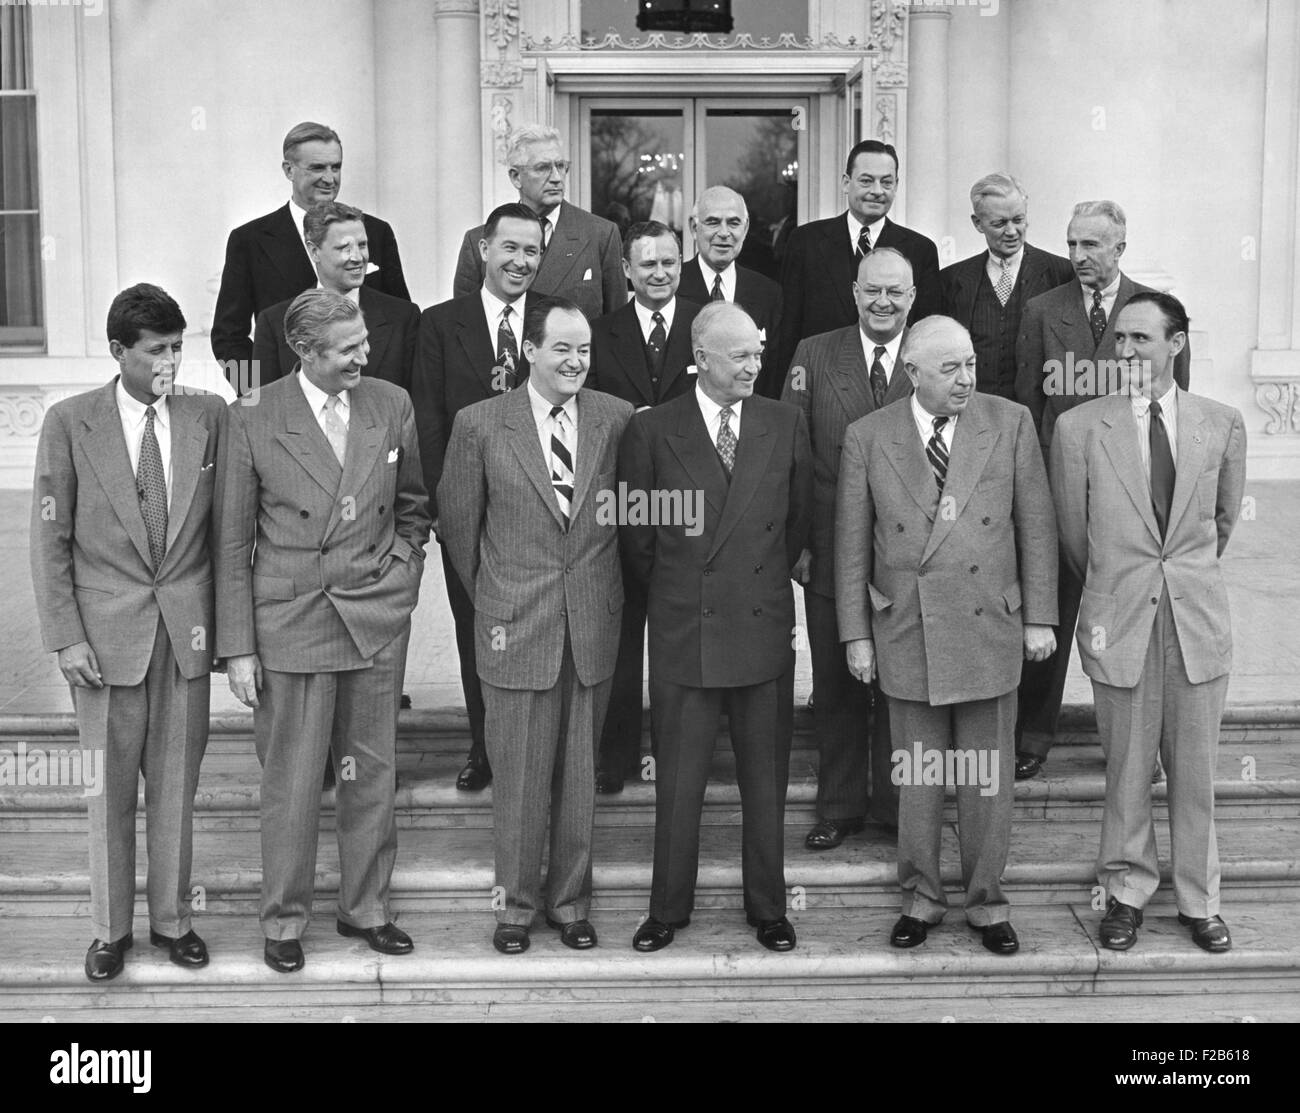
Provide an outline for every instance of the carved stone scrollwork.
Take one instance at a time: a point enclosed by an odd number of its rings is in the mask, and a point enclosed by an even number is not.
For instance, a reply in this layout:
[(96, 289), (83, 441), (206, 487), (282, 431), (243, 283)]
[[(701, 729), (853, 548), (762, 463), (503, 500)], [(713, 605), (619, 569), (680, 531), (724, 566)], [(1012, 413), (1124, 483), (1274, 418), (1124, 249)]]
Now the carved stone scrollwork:
[(907, 14), (907, 0), (872, 0), (871, 7), (870, 41), (882, 51), (887, 53), (903, 38)]
[(741, 33), (730, 39), (701, 33), (669, 37), (663, 32), (651, 32), (645, 40), (635, 36), (625, 42), (618, 33), (609, 33), (602, 37), (582, 40), (570, 32), (554, 40), (547, 36), (540, 40), (524, 35), (522, 49), (535, 52), (666, 49), (679, 51), (700, 49), (719, 50), (778, 50), (831, 51), (864, 50), (872, 53), (871, 45), (864, 46), (853, 36), (842, 42), (834, 33), (826, 34), (819, 43), (808, 36), (801, 39), (791, 33), (781, 34), (776, 40), (764, 35), (756, 41), (749, 33)]
[(523, 79), (523, 69), (518, 63), (505, 61), (487, 61), (481, 63), (481, 83), (483, 87), (512, 87), (521, 84)]
[(490, 110), (490, 125), (493, 136), (495, 158), (498, 163), (504, 164), (506, 158), (508, 138), (512, 129), (510, 115), (513, 109), (513, 102), (510, 96), (503, 94), (493, 94)]
[(895, 137), (895, 123), (897, 115), (897, 98), (893, 93), (876, 97), (872, 136), (886, 143), (893, 144)]
[(905, 88), (908, 83), (908, 72), (907, 67), (904, 63), (889, 61), (882, 61), (874, 68), (874, 83), (877, 88)]
[(1256, 402), (1271, 419), (1264, 429), (1265, 435), (1289, 435), (1300, 434), (1300, 381), (1276, 381), (1261, 383), (1256, 386)]
[(0, 395), (0, 436), (15, 437), (35, 437), (39, 432), (44, 419), (46, 408), (46, 397), (42, 394)]
[(520, 6), (519, 0), (483, 0), (483, 11), (488, 37), (502, 52), (506, 51), (510, 44), (519, 36)]

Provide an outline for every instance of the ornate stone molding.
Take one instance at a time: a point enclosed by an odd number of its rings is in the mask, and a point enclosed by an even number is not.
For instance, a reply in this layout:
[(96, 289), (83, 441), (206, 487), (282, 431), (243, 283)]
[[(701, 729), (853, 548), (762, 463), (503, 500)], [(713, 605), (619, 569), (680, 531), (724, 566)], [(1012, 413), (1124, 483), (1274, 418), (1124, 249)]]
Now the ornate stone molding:
[(45, 416), (47, 404), (51, 404), (56, 398), (42, 393), (8, 394), (0, 395), (0, 437), (35, 438), (39, 432)]
[(1257, 382), (1255, 389), (1255, 397), (1258, 405), (1271, 419), (1263, 430), (1266, 435), (1300, 435), (1300, 380)]
[(887, 54), (903, 39), (908, 11), (908, 0), (872, 0), (871, 7), (870, 40), (871, 44)]
[(434, 0), (434, 18), (446, 16), (477, 16), (479, 12), (479, 0)]
[(571, 32), (553, 40), (548, 36), (540, 40), (524, 35), (522, 49), (527, 52), (622, 50), (634, 51), (659, 49), (679, 51), (703, 49), (719, 51), (740, 50), (860, 51), (871, 54), (875, 49), (869, 44), (862, 44), (853, 35), (843, 42), (833, 33), (825, 35), (819, 43), (810, 37), (800, 39), (792, 33), (781, 34), (776, 40), (766, 36), (756, 40), (746, 32), (731, 39), (700, 33), (669, 37), (663, 32), (652, 32), (647, 38), (633, 37), (625, 42), (618, 33), (610, 33), (600, 38), (580, 39)]
[(908, 69), (904, 63), (893, 61), (880, 61), (874, 69), (874, 83), (877, 88), (905, 88), (908, 84)]
[(872, 137), (890, 144), (894, 143), (896, 134), (897, 106), (897, 97), (893, 94), (876, 96), (874, 108)]
[(512, 96), (498, 93), (493, 95), (489, 112), (489, 121), (493, 138), (495, 159), (498, 164), (505, 164), (508, 138), (513, 127), (510, 116), (514, 106)]
[(519, 35), (520, 9), (519, 0), (483, 0), (483, 12), (488, 38), (504, 53)]
[(516, 62), (498, 60), (481, 62), (480, 66), (481, 80), (481, 85), (488, 88), (511, 87), (521, 85), (523, 78), (523, 70), (521, 65)]

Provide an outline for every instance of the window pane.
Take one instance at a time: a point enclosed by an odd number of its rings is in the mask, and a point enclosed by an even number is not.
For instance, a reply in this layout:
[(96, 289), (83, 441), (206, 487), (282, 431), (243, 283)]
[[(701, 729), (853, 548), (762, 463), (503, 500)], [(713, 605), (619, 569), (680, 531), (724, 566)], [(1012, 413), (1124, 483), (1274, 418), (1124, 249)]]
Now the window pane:
[(11, 212), (17, 210), (33, 210), (38, 208), (35, 165), (36, 109), (34, 96), (0, 96), (0, 212)]
[(689, 204), (683, 197), (685, 122), (681, 109), (591, 109), (592, 211), (626, 230), (631, 223), (653, 219), (662, 221), (680, 233)]
[[(0, 343), (43, 343), (42, 325), (40, 236), (38, 216), (34, 215), (2, 215), (0, 219)], [(11, 330), (24, 330), (18, 334)]]

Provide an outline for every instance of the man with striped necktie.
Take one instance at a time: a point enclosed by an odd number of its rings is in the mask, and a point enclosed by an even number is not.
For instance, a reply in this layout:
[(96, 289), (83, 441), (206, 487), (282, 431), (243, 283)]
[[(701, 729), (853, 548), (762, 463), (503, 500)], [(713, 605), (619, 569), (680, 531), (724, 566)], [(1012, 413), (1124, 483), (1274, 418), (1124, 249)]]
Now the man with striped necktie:
[[(535, 915), (542, 912), (568, 948), (595, 947), (597, 936), (589, 921), (596, 740), (600, 735), (618, 648), (623, 595), (616, 521), (599, 513), (614, 487), (617, 445), (634, 407), (605, 393), (582, 389), (590, 364), (591, 328), (576, 304), (548, 297), (526, 311), (522, 350), (532, 369), (525, 387), (466, 407), (455, 417), (438, 491), (440, 533), (474, 608), (475, 658), (484, 698), (486, 747), (493, 773), (493, 818), (496, 883), (503, 893), (493, 945), (506, 955), (524, 952)], [(545, 889), (540, 875), (550, 819), (548, 876)]]
[(1056, 614), (1057, 551), (1055, 518), (1034, 424), (1026, 407), (975, 390), (975, 356), (969, 332), (951, 317), (931, 316), (910, 329), (899, 357), (915, 390), (910, 400), (877, 410), (851, 424), (845, 437), (837, 493), (835, 571), (837, 618), (850, 672), (865, 683), (876, 676), (889, 702), (895, 784), (900, 784), (898, 868), (904, 907), (890, 938), (896, 948), (919, 945), (948, 908), (938, 864), (946, 782), (956, 785), (966, 920), (995, 954), (1014, 954), (1019, 947), (1001, 882), (1009, 841), (1012, 813), (1016, 692), (1023, 659), (1043, 660), (1053, 651)]

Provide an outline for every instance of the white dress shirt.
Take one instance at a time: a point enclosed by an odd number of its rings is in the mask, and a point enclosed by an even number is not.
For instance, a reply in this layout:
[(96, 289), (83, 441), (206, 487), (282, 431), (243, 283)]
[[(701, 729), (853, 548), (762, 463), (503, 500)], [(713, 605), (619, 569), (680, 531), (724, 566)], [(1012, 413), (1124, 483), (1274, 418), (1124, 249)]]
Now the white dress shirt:
[[(1150, 400), (1143, 394), (1134, 394), (1131, 398), (1134, 416), (1138, 429), (1139, 448), (1147, 478), (1150, 479)], [(1173, 459), (1177, 461), (1177, 387), (1175, 383), (1158, 401), (1161, 408), (1161, 417), (1164, 422)]]
[(676, 297), (674, 296), (662, 308), (655, 310), (648, 309), (637, 300), (633, 300), (634, 307), (641, 329), (644, 342), (648, 343), (654, 324), (652, 317), (654, 312), (658, 312), (664, 317), (664, 324), (665, 334), (670, 333), (675, 313)]
[(480, 291), (493, 352), (497, 352), (498, 342), (498, 332), (502, 314), (508, 303), (511, 310), (507, 323), (515, 337), (516, 349), (522, 362), (522, 336), (524, 303), (526, 294), (522, 294), (512, 302), (507, 303), (495, 296), (483, 285)]
[[(360, 287), (356, 287), (348, 290), (342, 296), (354, 304), (360, 306)], [(325, 289), (322, 283), (318, 282), (316, 289)]]
[[(1117, 272), (1116, 276), (1109, 285), (1102, 289), (1102, 307), (1109, 325), (1112, 315), (1122, 274)], [(1085, 319), (1091, 314), (1093, 303), (1093, 289), (1084, 285), (1083, 289), (1085, 313)]]
[(310, 260), (310, 253), (305, 236), (304, 223), (306, 212), (291, 198), (289, 202), (290, 214), (300, 241)]
[[(147, 407), (127, 393), (119, 377), (116, 387), (116, 401), (128, 453), (132, 474), (138, 478), (141, 444), (146, 422)], [(170, 428), (170, 415), (167, 396), (160, 396), (152, 406), (155, 413), (154, 429), (163, 465), (167, 500), (169, 509), (172, 490), (172, 470)]]
[(883, 347), (885, 351), (881, 358), (881, 363), (885, 374), (887, 387), (892, 384), (894, 370), (896, 366), (901, 345), (902, 331), (891, 340), (881, 344), (871, 338), (859, 326), (859, 337), (862, 343), (865, 360), (869, 372), (875, 358), (875, 347)]
[[(1003, 271), (1003, 260), (989, 251), (986, 261), (986, 273), (991, 284), (995, 289)], [(1010, 280), (1013, 288), (1018, 278), (1019, 272), (1024, 256), (1024, 245), (1007, 261)]]
[[(929, 441), (934, 434), (933, 422), (935, 417), (940, 416), (929, 413), (918, 401), (917, 396), (914, 392), (911, 396), (911, 406), (916, 427), (921, 438), (923, 449), (927, 446)], [(954, 428), (959, 415), (949, 415), (947, 420), (940, 433), (940, 438), (944, 445), (946, 451), (951, 455)]]
[[(310, 408), (323, 434), (326, 428), (326, 407), (329, 395), (311, 382), (301, 369), (297, 373), (297, 379)], [(337, 412), (345, 428), (349, 427), (350, 417), (350, 391), (344, 390), (338, 393), (339, 402)]]
[[(849, 234), (852, 248), (856, 253), (863, 224), (850, 209), (847, 213)], [(879, 238), (882, 233), (886, 217), (882, 216), (868, 225), (870, 240), (873, 250), (878, 246)]]
[[(720, 415), (722, 407), (708, 396), (697, 383), (696, 388), (696, 397), (705, 425), (715, 449), (721, 427)], [(730, 404), (732, 414), (728, 423), (738, 442), (740, 432), (742, 399)]]
[[(552, 403), (546, 400), (536, 389), (530, 376), (525, 383), (544, 458), (549, 469), (551, 458), (551, 436), (559, 420), (551, 417)], [(567, 398), (562, 407), (566, 423), (563, 439), (569, 450), (573, 465), (576, 482), (577, 455), (578, 402), (575, 394)]]
[(703, 259), (702, 255), (697, 255), (696, 260), (705, 285), (706, 297), (711, 301), (714, 278), (720, 276), (723, 297), (728, 302), (735, 302), (735, 296), (737, 276), (736, 265), (734, 261), (721, 272), (716, 271)]

